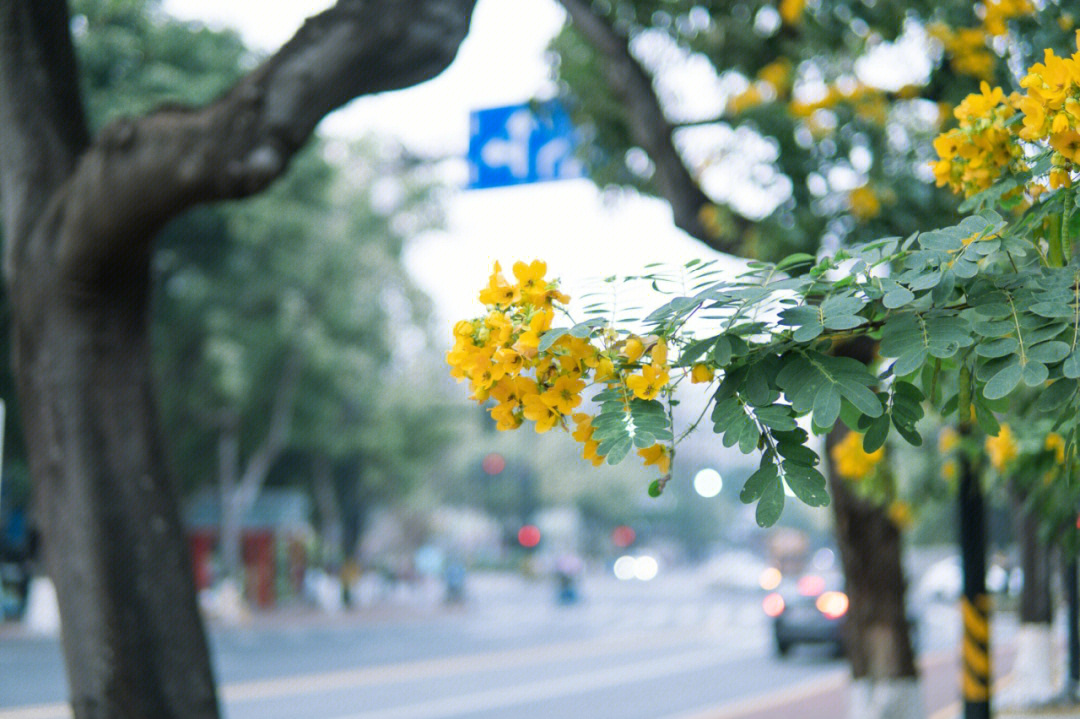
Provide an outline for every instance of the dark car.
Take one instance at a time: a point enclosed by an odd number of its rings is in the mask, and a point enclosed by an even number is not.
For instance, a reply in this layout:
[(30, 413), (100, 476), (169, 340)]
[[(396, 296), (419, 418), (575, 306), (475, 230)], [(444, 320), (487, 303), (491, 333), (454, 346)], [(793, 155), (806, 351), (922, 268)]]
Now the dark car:
[(786, 655), (793, 646), (800, 644), (823, 644), (829, 646), (838, 657), (843, 653), (842, 633), (849, 605), (848, 596), (842, 591), (843, 581), (839, 575), (808, 574), (801, 577), (795, 582), (770, 593), (763, 599), (763, 609), (773, 620), (775, 644), (778, 654)]

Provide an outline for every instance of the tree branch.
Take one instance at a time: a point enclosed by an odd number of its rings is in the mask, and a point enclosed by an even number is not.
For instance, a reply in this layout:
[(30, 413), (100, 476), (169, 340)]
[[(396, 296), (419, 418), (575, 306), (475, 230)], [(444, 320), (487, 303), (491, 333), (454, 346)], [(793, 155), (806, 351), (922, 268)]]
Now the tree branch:
[(701, 208), (713, 202), (703, 192), (674, 145), (673, 134), (675, 127), (666, 118), (648, 73), (630, 52), (628, 39), (591, 8), (589, 0), (559, 0), (568, 12), (574, 27), (599, 53), (604, 77), (614, 93), (626, 106), (625, 119), (634, 142), (644, 149), (655, 166), (655, 183), (660, 194), (671, 205), (676, 226), (718, 251), (738, 254), (739, 239), (751, 223), (733, 212), (732, 220), (740, 224), (739, 231), (719, 237), (707, 230), (700, 217)]
[(96, 283), (116, 277), (117, 265), (143, 258), (154, 235), (164, 222), (193, 204), (218, 199), (238, 198), (258, 192), (283, 173), (289, 160), (304, 143), (324, 116), (357, 96), (409, 86), (438, 75), (453, 59), (468, 29), (475, 0), (396, 0), (390, 3), (371, 0), (341, 0), (332, 8), (309, 19), (286, 45), (214, 103), (201, 109), (164, 109), (139, 119), (121, 119), (102, 130), (62, 191), (61, 244), (54, 252), (69, 280)]

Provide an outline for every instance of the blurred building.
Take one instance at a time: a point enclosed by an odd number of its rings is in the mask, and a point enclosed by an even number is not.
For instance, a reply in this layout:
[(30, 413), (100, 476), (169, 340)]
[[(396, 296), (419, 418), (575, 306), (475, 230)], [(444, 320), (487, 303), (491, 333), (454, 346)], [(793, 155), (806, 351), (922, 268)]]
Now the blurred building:
[[(244, 594), (248, 600), (258, 607), (270, 607), (281, 601), (301, 596), (314, 532), (310, 523), (311, 501), (304, 491), (293, 489), (264, 489), (242, 520), (242, 549)], [(201, 590), (211, 587), (219, 577), (220, 572), (217, 557), (221, 517), (219, 494), (210, 489), (194, 495), (185, 505), (184, 518), (196, 587)]]

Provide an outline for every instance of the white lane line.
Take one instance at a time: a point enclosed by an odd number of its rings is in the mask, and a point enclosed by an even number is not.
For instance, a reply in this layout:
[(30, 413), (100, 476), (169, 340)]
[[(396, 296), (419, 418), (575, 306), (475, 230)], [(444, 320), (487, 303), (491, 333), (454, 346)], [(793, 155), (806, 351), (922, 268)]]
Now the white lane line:
[(722, 650), (715, 648), (699, 650), (582, 673), (455, 696), (437, 698), (408, 705), (341, 716), (335, 719), (440, 719), (513, 706), (535, 701), (574, 695), (625, 684), (699, 669), (731, 660)]
[[(638, 649), (649, 649), (703, 641), (702, 633), (692, 630), (679, 631), (646, 632), (616, 637), (571, 641), (526, 648), (467, 655), (457, 655), (435, 659), (334, 671), (316, 674), (298, 675), (228, 684), (220, 688), (220, 698), (224, 704), (312, 694), (379, 684), (397, 683), (524, 666), (564, 660), (568, 657), (578, 658), (600, 656)], [(70, 719), (72, 715), (67, 703), (50, 703), (0, 710), (0, 719)]]

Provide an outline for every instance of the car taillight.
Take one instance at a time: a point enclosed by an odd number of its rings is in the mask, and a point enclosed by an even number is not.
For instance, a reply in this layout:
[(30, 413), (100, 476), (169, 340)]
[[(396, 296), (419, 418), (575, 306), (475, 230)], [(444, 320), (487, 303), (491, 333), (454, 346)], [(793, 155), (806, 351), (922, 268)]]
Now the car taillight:
[(815, 575), (805, 575), (798, 580), (797, 585), (797, 590), (800, 595), (807, 597), (814, 597), (822, 594), (825, 588), (825, 581), (822, 577)]
[(774, 618), (780, 615), (785, 610), (785, 603), (783, 598), (778, 592), (772, 592), (765, 597), (763, 601), (763, 609), (768, 616)]
[(816, 606), (820, 612), (830, 619), (837, 619), (843, 616), (847, 611), (849, 607), (849, 599), (845, 593), (837, 591), (829, 591), (821, 594), (816, 601)]

